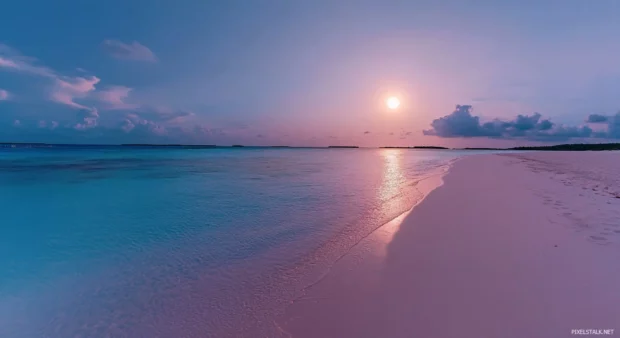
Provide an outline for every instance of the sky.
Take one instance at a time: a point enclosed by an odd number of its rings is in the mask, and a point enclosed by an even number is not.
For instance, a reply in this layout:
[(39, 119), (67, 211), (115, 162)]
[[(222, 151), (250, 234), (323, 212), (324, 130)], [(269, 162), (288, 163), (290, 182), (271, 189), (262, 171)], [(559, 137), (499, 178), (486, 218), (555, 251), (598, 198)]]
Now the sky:
[[(316, 146), (335, 145), (384, 146), (439, 145), (450, 146), (504, 146), (540, 143), (603, 142), (620, 138), (620, 12), (620, 2), (614, 0), (514, 1), (410, 1), (323, 0), (305, 1), (248, 0), (214, 1), (59, 1), (27, 0), (4, 3), (0, 15), (0, 142), (95, 143), (170, 143)], [(388, 110), (384, 101), (394, 95), (402, 102), (396, 110)]]

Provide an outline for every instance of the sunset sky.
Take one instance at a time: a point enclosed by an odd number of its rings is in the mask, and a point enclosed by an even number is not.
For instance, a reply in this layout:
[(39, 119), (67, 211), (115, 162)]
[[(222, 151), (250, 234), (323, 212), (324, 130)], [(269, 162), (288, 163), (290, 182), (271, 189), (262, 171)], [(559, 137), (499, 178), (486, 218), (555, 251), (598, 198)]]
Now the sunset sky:
[[(620, 2), (612, 0), (522, 1), (265, 1), (27, 1), (5, 2), (0, 13), (0, 142), (119, 143), (185, 143), (269, 145), (354, 145), (369, 146), (400, 145), (505, 146), (535, 142), (601, 141), (620, 139), (620, 66)], [(396, 110), (387, 109), (386, 100), (393, 95), (402, 102)]]

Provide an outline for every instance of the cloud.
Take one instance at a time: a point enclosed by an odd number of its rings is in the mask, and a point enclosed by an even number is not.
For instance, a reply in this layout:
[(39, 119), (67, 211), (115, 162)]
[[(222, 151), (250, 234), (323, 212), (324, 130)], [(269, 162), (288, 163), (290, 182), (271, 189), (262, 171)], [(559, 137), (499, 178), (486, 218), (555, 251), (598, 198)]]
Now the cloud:
[(390, 132), (389, 135), (392, 136), (394, 135), (394, 132)]
[(63, 123), (34, 121), (34, 123), (30, 123), (26, 121), (14, 122), (12, 126), (8, 129), (3, 129), (1, 136), (10, 142), (38, 142), (61, 143), (113, 144), (124, 143), (172, 143), (174, 139), (168, 139), (157, 127), (143, 126), (139, 127), (137, 126), (129, 133), (120, 128), (118, 123), (115, 125), (105, 125), (98, 123), (97, 118), (86, 117), (82, 122), (65, 124)]
[(96, 95), (99, 100), (104, 103), (104, 109), (113, 110), (126, 110), (138, 108), (138, 104), (132, 104), (125, 102), (129, 94), (133, 89), (128, 87), (122, 86), (111, 86), (103, 90), (98, 91)]
[[(87, 142), (103, 143), (134, 142), (141, 143), (200, 142), (225, 135), (223, 129), (191, 126), (186, 123), (196, 114), (189, 111), (172, 109), (167, 107), (138, 104), (127, 102), (133, 89), (125, 86), (107, 86), (102, 89), (98, 88), (101, 82), (100, 78), (80, 69), (68, 76), (45, 66), (41, 66), (35, 58), (25, 56), (5, 45), (0, 44), (0, 71), (8, 71), (31, 76), (36, 76), (45, 81), (40, 81), (47, 89), (46, 99), (78, 110), (72, 119), (64, 113), (57, 115), (53, 120), (46, 116), (37, 116), (19, 115), (3, 117), (4, 125), (0, 126), (0, 137), (12, 141), (38, 142), (78, 143)], [(137, 43), (130, 45), (119, 44), (109, 40), (106, 45), (122, 50), (124, 54), (116, 56), (123, 58), (140, 59), (157, 60), (147, 48)], [(12, 96), (8, 91), (0, 89), (0, 100), (6, 100)], [(125, 110), (123, 113), (111, 110)], [(145, 48), (149, 53), (144, 53)]]
[(147, 47), (134, 40), (131, 44), (127, 44), (117, 40), (107, 39), (103, 41), (102, 45), (108, 54), (115, 58), (125, 60), (129, 60), (149, 62), (157, 62), (158, 60), (154, 53)]
[(10, 60), (3, 57), (0, 57), (0, 67), (10, 68), (15, 69), (19, 69), (19, 67), (15, 62)]
[(35, 58), (24, 56), (15, 50), (5, 45), (0, 44), (0, 68), (43, 77), (51, 79), (53, 84), (49, 97), (51, 101), (67, 105), (75, 108), (84, 109), (92, 109), (74, 101), (78, 98), (85, 98), (91, 92), (95, 90), (95, 85), (101, 80), (95, 76), (79, 77), (73, 77), (63, 76), (48, 67), (37, 65), (37, 61)]
[(37, 65), (37, 59), (21, 55), (18, 51), (4, 44), (0, 44), (0, 68), (8, 70), (46, 77), (55, 77), (56, 75), (54, 71), (49, 68), (43, 66)]
[[(109, 134), (113, 130), (121, 131), (125, 135), (132, 135), (141, 138), (142, 141), (156, 142), (161, 141), (150, 137), (171, 136), (170, 141), (176, 142), (180, 139), (184, 139), (190, 134), (213, 135), (214, 129), (199, 128), (204, 133), (200, 133), (194, 128), (189, 129), (178, 124), (184, 121), (184, 119), (194, 115), (192, 112), (175, 110), (163, 107), (140, 107), (139, 109), (123, 115), (121, 119), (112, 120), (112, 124), (106, 123), (107, 126), (100, 125), (99, 115), (97, 110), (82, 110), (77, 114), (78, 121), (73, 125), (73, 129), (84, 130), (96, 128)], [(119, 115), (107, 115), (106, 121), (110, 122), (110, 117)]]
[(0, 89), (0, 101), (5, 101), (10, 99), (11, 95), (9, 92), (3, 89)]
[(84, 130), (91, 129), (97, 126), (99, 117), (98, 111), (95, 109), (90, 110), (86, 110), (80, 111), (77, 115), (79, 121), (73, 125), (73, 128), (77, 130)]
[(48, 68), (39, 66), (32, 65), (26, 62), (16, 60), (12, 60), (2, 56), (0, 56), (0, 68), (6, 68), (4, 69), (20, 72), (41, 76), (48, 77), (54, 77), (55, 75), (52, 70)]
[(590, 114), (587, 119), (586, 122), (589, 123), (603, 123), (608, 122), (608, 117), (604, 115), (596, 114)]
[(460, 137), (480, 137), (503, 138), (511, 139), (518, 138), (524, 138), (541, 141), (577, 138), (599, 137), (603, 134), (593, 132), (591, 128), (584, 126), (580, 127), (572, 126), (556, 125), (547, 119), (541, 119), (541, 114), (537, 113), (530, 115), (519, 115), (513, 120), (506, 121), (498, 119), (484, 123), (480, 123), (480, 118), (471, 114), (472, 110), (472, 106), (468, 105), (457, 105), (455, 110), (450, 114), (435, 120), (431, 123), (431, 129), (424, 130), (422, 134), (437, 136), (445, 138)]
[(48, 129), (52, 130), (58, 127), (58, 122), (54, 121), (46, 122), (48, 121), (43, 120), (39, 120), (37, 124), (38, 126), (38, 128), (44, 129)]
[(124, 131), (128, 132), (133, 131), (134, 133), (138, 132), (143, 134), (148, 133), (159, 136), (167, 135), (168, 131), (166, 127), (156, 122), (147, 120), (138, 120), (136, 121), (130, 121), (130, 124), (126, 124), (122, 126)]
[(446, 116), (434, 120), (431, 124), (432, 129), (422, 131), (426, 135), (434, 135), (442, 137), (461, 137), (484, 136), (489, 136), (482, 133), (479, 118), (471, 115), (470, 111), (472, 107), (468, 105), (457, 105), (454, 112)]
[(135, 127), (135, 125), (130, 119), (126, 119), (124, 120), (123, 120), (120, 126), (120, 129), (127, 133), (131, 132)]
[[(141, 143), (164, 144), (176, 143), (185, 144), (233, 144), (238, 143), (249, 144), (261, 142), (256, 136), (260, 132), (252, 128), (247, 130), (227, 129), (202, 123), (188, 125), (184, 124), (166, 123), (164, 118), (160, 121), (149, 120), (142, 117), (140, 112), (110, 112), (102, 113), (96, 110), (77, 110), (73, 118), (52, 121), (47, 119), (23, 117), (17, 123), (13, 118), (0, 120), (0, 139), (10, 142), (45, 142), (50, 143), (99, 144)], [(268, 134), (263, 134), (263, 140), (269, 138)]]
[(91, 92), (95, 90), (95, 85), (100, 82), (100, 79), (94, 76), (85, 77), (66, 78), (62, 79), (58, 78), (55, 81), (55, 85), (50, 96), (52, 101), (70, 106), (75, 108), (84, 109), (94, 109), (80, 104), (73, 101), (77, 98), (84, 98)]
[[(133, 88), (122, 86), (109, 86), (103, 90), (97, 90), (95, 86), (100, 82), (99, 78), (95, 76), (79, 75), (81, 76), (64, 76), (47, 67), (37, 65), (35, 58), (23, 56), (15, 50), (5, 45), (0, 44), (0, 69), (15, 71), (44, 77), (51, 79), (52, 87), (49, 94), (49, 99), (54, 102), (80, 109), (95, 109), (75, 101), (78, 99), (94, 101), (98, 101), (102, 103), (102, 109), (109, 110), (123, 110), (136, 109), (138, 105), (125, 102)], [(85, 70), (78, 68), (81, 73), (85, 73)], [(0, 99), (2, 99), (2, 93), (0, 90)]]
[(365, 135), (367, 135), (371, 133), (370, 131), (366, 131), (362, 133)]
[(168, 128), (173, 127), (186, 118), (195, 115), (191, 112), (183, 111), (176, 111), (160, 107), (158, 108), (151, 108), (151, 110), (133, 112), (126, 115), (126, 116), (120, 127), (123, 130), (127, 133), (136, 130), (136, 131), (147, 132), (158, 135), (163, 135), (168, 134)]
[(536, 129), (550, 129), (552, 125), (549, 125), (549, 121), (543, 126), (538, 124), (542, 115), (538, 113), (534, 113), (534, 114), (530, 116), (524, 115), (518, 115), (516, 119), (513, 123), (514, 129), (521, 131)]
[(620, 113), (618, 113), (613, 116), (610, 117), (607, 122), (607, 133), (608, 137), (613, 138), (620, 139)]

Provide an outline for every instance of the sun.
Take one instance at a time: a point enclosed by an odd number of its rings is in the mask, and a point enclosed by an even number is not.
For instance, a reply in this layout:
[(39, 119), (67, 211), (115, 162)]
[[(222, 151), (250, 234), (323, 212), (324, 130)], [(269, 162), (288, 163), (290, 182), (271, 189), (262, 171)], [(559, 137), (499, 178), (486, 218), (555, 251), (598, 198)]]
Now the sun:
[(386, 100), (386, 104), (389, 109), (393, 110), (397, 109), (400, 105), (401, 102), (400, 101), (397, 97), (390, 97)]

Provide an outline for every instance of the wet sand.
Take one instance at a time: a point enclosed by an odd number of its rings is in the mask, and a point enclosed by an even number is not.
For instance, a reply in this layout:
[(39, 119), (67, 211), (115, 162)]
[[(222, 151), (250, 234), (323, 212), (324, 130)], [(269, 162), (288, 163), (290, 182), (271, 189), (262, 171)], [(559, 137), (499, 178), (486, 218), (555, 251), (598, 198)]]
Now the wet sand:
[(318, 282), (306, 289), (305, 295), (294, 301), (277, 323), (284, 335), (296, 337), (569, 337), (573, 329), (620, 329), (620, 164), (620, 152), (538, 152), (532, 153), (472, 156), (458, 161), (444, 178), (444, 184), (433, 191), (411, 211), (384, 226), (362, 241), (334, 265), (330, 272)]

